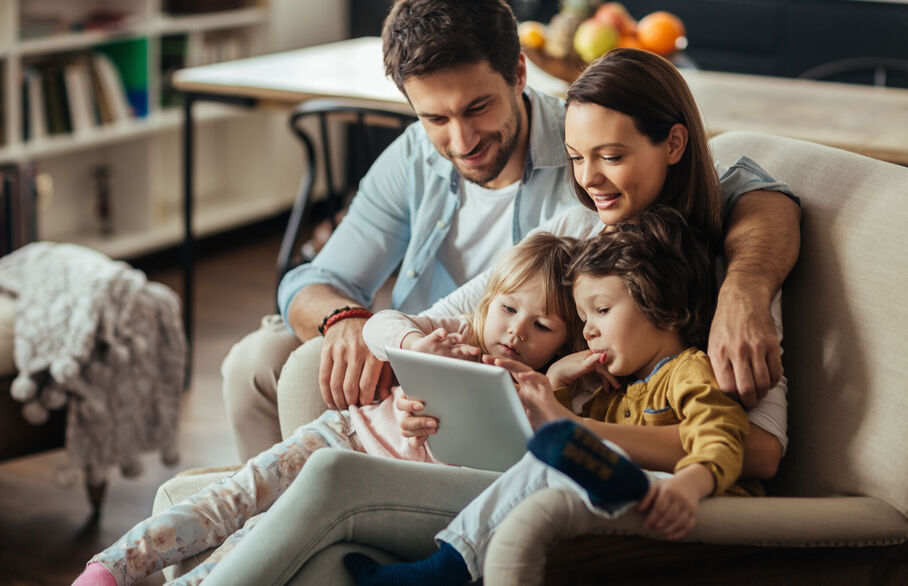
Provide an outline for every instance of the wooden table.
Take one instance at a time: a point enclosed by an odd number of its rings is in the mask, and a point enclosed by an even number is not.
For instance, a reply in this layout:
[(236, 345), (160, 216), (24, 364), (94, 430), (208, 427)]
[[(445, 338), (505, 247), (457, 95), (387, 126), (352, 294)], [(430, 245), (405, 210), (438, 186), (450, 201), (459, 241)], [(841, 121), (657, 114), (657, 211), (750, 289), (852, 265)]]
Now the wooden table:
[(684, 70), (684, 75), (698, 103), (710, 136), (731, 130), (751, 130), (816, 142), (903, 165), (908, 165), (908, 89), (878, 87), (839, 83), (693, 70)]
[[(710, 135), (736, 129), (759, 131), (817, 142), (908, 166), (908, 90), (692, 70), (682, 70), (701, 108)], [(184, 236), (183, 257), (184, 281), (184, 321), (191, 341), (194, 249), (192, 218), (194, 193), (193, 162), (193, 104), (201, 100), (216, 101), (248, 107), (271, 107), (290, 108), (307, 99), (330, 97), (347, 98), (410, 112), (409, 105), (393, 83), (384, 76), (380, 38), (365, 37), (341, 42), (177, 71), (173, 85), (184, 94)], [(539, 90), (564, 96), (568, 83), (547, 74), (530, 62), (528, 66), (528, 82)]]

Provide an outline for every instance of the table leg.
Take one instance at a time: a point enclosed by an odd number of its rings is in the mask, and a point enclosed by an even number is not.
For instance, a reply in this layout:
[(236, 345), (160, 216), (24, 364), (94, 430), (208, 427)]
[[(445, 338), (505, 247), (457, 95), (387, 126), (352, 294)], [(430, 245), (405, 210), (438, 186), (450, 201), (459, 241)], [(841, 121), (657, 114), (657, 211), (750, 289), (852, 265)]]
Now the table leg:
[(188, 387), (191, 368), (192, 342), (194, 311), (194, 262), (195, 258), (193, 225), (194, 191), (194, 124), (192, 111), (195, 100), (195, 95), (191, 93), (184, 93), (183, 100), (184, 121), (183, 128), (183, 190), (184, 240), (182, 250), (183, 282), (183, 319), (189, 357), (187, 361), (187, 376), (186, 383)]

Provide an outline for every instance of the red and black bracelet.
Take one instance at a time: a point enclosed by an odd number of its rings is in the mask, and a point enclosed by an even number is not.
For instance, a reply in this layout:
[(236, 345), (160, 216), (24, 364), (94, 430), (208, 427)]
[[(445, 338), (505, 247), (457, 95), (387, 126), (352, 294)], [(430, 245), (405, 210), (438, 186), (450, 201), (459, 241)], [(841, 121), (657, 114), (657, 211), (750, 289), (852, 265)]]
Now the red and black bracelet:
[(324, 335), (328, 328), (335, 323), (344, 319), (351, 318), (368, 318), (372, 316), (372, 312), (362, 307), (346, 306), (335, 310), (323, 318), (322, 323), (318, 328), (319, 333)]

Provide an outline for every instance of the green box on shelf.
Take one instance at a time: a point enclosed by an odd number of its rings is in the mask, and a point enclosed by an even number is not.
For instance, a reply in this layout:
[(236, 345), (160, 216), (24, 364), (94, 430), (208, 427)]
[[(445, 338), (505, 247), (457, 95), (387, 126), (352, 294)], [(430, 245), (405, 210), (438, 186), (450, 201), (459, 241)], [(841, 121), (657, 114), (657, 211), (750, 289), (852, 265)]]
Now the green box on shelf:
[(121, 76), (130, 103), (137, 117), (146, 117), (149, 109), (149, 83), (148, 58), (149, 52), (147, 39), (127, 39), (129, 40), (115, 41), (95, 46), (94, 50), (105, 54), (113, 61)]

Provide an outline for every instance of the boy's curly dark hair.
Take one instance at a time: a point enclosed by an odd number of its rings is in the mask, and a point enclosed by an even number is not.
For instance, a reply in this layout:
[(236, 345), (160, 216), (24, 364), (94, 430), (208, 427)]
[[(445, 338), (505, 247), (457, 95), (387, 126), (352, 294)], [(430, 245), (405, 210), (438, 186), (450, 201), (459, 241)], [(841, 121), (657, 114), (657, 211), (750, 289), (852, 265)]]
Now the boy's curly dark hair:
[(618, 276), (623, 280), (636, 305), (649, 321), (658, 328), (676, 330), (686, 344), (705, 348), (709, 327), (714, 311), (717, 286), (715, 272), (715, 258), (703, 235), (690, 227), (681, 214), (673, 208), (663, 205), (656, 205), (617, 225), (611, 230), (579, 244), (574, 253), (574, 259), (567, 274), (567, 284), (572, 286), (579, 276)]

